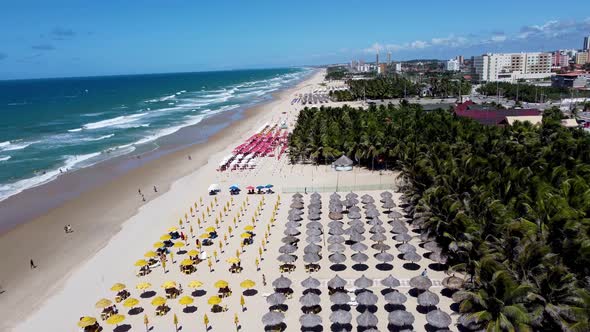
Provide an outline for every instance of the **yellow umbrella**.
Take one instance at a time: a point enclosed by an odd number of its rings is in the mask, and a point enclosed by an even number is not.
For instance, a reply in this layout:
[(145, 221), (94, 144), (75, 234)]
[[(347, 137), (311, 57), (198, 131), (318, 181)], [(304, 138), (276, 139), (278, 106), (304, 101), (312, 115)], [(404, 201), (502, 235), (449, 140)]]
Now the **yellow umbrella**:
[(188, 252), (188, 254), (189, 256), (194, 257), (198, 256), (199, 255), (199, 251), (198, 251), (194, 249)]
[(120, 314), (116, 314), (114, 315), (113, 315), (106, 320), (107, 323), (113, 325), (117, 325), (125, 320), (125, 316)]
[(244, 230), (248, 231), (252, 231), (254, 230), (254, 226), (250, 225), (248, 225), (244, 227)]
[(215, 227), (211, 226), (209, 228), (208, 226), (205, 230), (205, 232), (209, 233), (214, 232), (216, 231)]
[(160, 306), (165, 304), (167, 300), (163, 297), (159, 296), (157, 297), (156, 297), (152, 300), (151, 304), (155, 306)]
[(103, 309), (112, 305), (112, 301), (107, 299), (104, 299), (104, 298), (100, 300), (95, 304), (95, 307), (99, 309)]
[(228, 259), (227, 258), (227, 262), (231, 264), (236, 264), (240, 262), (240, 259), (236, 257), (232, 257)]
[(174, 226), (167, 229), (169, 230), (166, 231), (170, 232), (174, 232), (178, 230), (178, 228)]
[(149, 258), (154, 258), (158, 256), (156, 252), (152, 251), (149, 251), (144, 254), (144, 257)]
[(181, 263), (180, 265), (183, 266), (188, 266), (193, 265), (193, 261), (190, 259), (184, 259)]
[(249, 279), (246, 280), (244, 280), (241, 284), (240, 282), (240, 287), (247, 289), (253, 288), (256, 284), (255, 282)]
[(184, 247), (185, 245), (185, 244), (179, 241), (175, 243), (174, 243), (173, 247), (178, 248)]
[(165, 241), (171, 240), (172, 236), (171, 238), (171, 235), (167, 234), (165, 234), (161, 236), (160, 239), (160, 240)]
[(252, 236), (252, 234), (248, 233), (242, 233), (241, 236), (241, 238), (251, 238)]
[(209, 238), (210, 234), (209, 236), (209, 233), (205, 233), (200, 236), (201, 239), (205, 239)]
[(159, 242), (154, 243), (153, 246), (155, 248), (159, 248), (164, 247), (164, 243), (159, 241)]
[(85, 316), (79, 321), (77, 325), (82, 328), (83, 328), (94, 325), (96, 322), (96, 318), (87, 316)]
[(208, 304), (212, 305), (216, 305), (220, 304), (222, 300), (221, 299), (219, 296), (213, 296), (208, 299)]
[(142, 259), (141, 259), (137, 261), (136, 260), (135, 266), (142, 267), (148, 265), (148, 262), (146, 260)]
[(136, 287), (139, 290), (143, 290), (147, 289), (151, 287), (151, 284), (148, 282), (141, 282), (137, 284)]
[(224, 288), (228, 286), (228, 282), (223, 280), (220, 280), (218, 281), (213, 285), (217, 288)]
[(200, 281), (194, 280), (190, 282), (189, 281), (188, 287), (190, 288), (197, 289), (195, 288), (199, 288), (204, 284)]
[(114, 284), (111, 288), (112, 291), (114, 291), (118, 292), (126, 288), (126, 285), (125, 285), (121, 283), (118, 283)]
[(188, 296), (185, 296), (179, 299), (179, 303), (186, 306), (191, 304), (195, 301), (194, 300), (192, 297)]
[(123, 302), (123, 306), (130, 308), (132, 308), (136, 306), (139, 302), (140, 301), (134, 298), (128, 298)]
[(176, 288), (177, 285), (175, 281), (166, 281), (162, 286), (162, 288), (167, 289), (172, 288)]

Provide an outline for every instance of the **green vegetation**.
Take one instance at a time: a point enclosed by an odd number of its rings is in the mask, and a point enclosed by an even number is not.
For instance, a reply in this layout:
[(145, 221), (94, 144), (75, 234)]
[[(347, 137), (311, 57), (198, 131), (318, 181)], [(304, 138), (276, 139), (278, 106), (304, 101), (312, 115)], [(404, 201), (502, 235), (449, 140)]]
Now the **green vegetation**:
[(408, 213), (414, 216), (412, 223), (440, 245), (451, 269), (468, 275), (465, 288), (455, 295), (463, 318), (472, 322), (475, 328), (492, 331), (590, 331), (590, 301), (590, 182), (590, 137), (581, 130), (564, 128), (559, 123), (562, 114), (556, 108), (546, 112), (542, 126), (535, 127), (527, 123), (506, 127), (483, 126), (467, 118), (455, 117), (451, 112), (442, 110), (425, 112), (417, 105), (404, 104), (399, 107), (389, 106), (372, 107), (366, 110), (347, 107), (303, 109), (290, 139), (290, 157), (294, 162), (305, 159), (326, 164), (344, 153), (364, 165), (379, 167), (393, 165), (400, 170), (409, 207)]
[[(499, 83), (488, 83), (483, 85), (478, 88), (479, 93), (489, 96), (496, 96), (498, 87), (501, 95), (509, 99), (516, 100), (518, 94), (518, 100), (526, 102), (538, 102), (552, 100), (560, 100), (560, 98), (569, 98), (571, 95), (569, 90), (565, 88), (545, 87), (540, 87), (528, 84), (514, 84), (506, 82)], [(586, 91), (575, 92), (577, 97), (590, 97), (590, 92)]]
[(341, 80), (345, 78), (348, 71), (345, 67), (339, 66), (335, 66), (337, 67), (328, 67), (326, 73), (326, 80)]

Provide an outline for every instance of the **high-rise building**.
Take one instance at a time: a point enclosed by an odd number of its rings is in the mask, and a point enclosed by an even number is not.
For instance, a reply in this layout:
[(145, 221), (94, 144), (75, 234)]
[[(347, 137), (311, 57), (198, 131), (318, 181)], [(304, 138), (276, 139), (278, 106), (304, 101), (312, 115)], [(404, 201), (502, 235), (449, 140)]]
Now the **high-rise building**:
[(579, 52), (576, 54), (575, 61), (576, 64), (581, 65), (585, 64), (590, 62), (590, 49), (589, 51)]
[(387, 64), (383, 63), (382, 63), (377, 66), (377, 73), (380, 74), (386, 74), (387, 70)]
[(535, 53), (506, 53), (488, 54), (474, 57), (474, 61), (473, 65), (477, 80), (486, 82), (505, 81), (511, 82), (520, 79), (542, 79), (552, 76), (551, 68), (552, 62), (552, 53), (545, 53), (537, 52)]
[(395, 66), (395, 72), (399, 72), (398, 73), (402, 71), (402, 64), (400, 63), (396, 63)]
[(375, 63), (378, 68), (379, 65), (379, 53), (376, 53), (376, 62)]
[(460, 64), (459, 60), (455, 59), (451, 59), (447, 61), (446, 66), (446, 70), (448, 71), (452, 71), (457, 72), (455, 71), (460, 71)]
[(552, 53), (552, 66), (555, 67), (566, 67), (569, 65), (570, 57), (567, 53), (568, 52), (561, 50), (559, 50)]
[(455, 58), (459, 63), (459, 65), (463, 65), (464, 63), (464, 57), (461, 55), (460, 55)]
[(391, 52), (388, 52), (387, 55), (387, 64), (390, 65), (391, 63)]
[(582, 50), (587, 51), (589, 51), (590, 49), (590, 36), (586, 36), (585, 38), (584, 36), (584, 41)]

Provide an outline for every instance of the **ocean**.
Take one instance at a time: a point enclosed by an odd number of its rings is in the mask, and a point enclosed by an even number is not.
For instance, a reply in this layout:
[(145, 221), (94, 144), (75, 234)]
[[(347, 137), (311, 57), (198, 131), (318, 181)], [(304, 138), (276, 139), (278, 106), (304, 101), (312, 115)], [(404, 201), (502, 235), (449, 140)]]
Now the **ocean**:
[(58, 177), (61, 173), (87, 167), (108, 159), (138, 151), (149, 151), (158, 147), (158, 140), (179, 130), (184, 127), (196, 125), (207, 117), (224, 112), (235, 112), (257, 103), (270, 99), (272, 92), (294, 85), (310, 73), (311, 69), (299, 68), (282, 69), (239, 70), (231, 71), (72, 78), (0, 81), (0, 201), (27, 189), (50, 181)]

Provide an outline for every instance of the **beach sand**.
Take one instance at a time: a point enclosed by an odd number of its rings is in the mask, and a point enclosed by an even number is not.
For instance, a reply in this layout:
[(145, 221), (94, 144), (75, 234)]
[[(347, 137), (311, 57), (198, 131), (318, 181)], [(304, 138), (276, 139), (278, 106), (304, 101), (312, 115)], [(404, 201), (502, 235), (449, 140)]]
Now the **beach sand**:
[[(234, 330), (233, 317), (238, 314), (242, 331), (263, 331), (261, 316), (269, 310), (263, 295), (272, 293), (271, 282), (279, 276), (277, 257), (292, 194), (282, 192), (314, 187), (333, 191), (337, 182), (340, 187), (361, 186), (380, 188), (394, 188), (396, 174), (391, 172), (374, 172), (358, 169), (341, 174), (335, 172), (328, 166), (290, 165), (286, 158), (265, 158), (254, 170), (238, 172), (216, 172), (220, 160), (265, 123), (276, 123), (285, 118), (291, 126), (301, 105), (290, 105), (296, 95), (321, 87), (325, 71), (321, 70), (297, 86), (280, 93), (275, 100), (249, 112), (245, 119), (222, 131), (208, 141), (153, 161), (99, 188), (83, 194), (37, 219), (14, 229), (0, 237), (1, 262), (0, 282), (5, 292), (0, 297), (0, 331), (74, 330), (79, 317), (88, 315), (100, 318), (100, 311), (93, 305), (101, 298), (113, 299), (115, 294), (108, 289), (116, 282), (124, 283), (145, 311), (137, 315), (128, 315), (127, 309), (118, 303), (119, 311), (127, 317), (118, 330), (144, 330), (143, 315), (147, 314), (154, 331), (169, 331), (174, 328), (173, 314), (177, 315), (183, 331), (205, 331), (202, 315), (207, 314), (213, 330)], [(219, 231), (221, 238), (247, 198), (246, 209), (222, 253), (216, 245), (204, 248), (211, 257), (214, 250), (218, 251), (220, 261), (213, 264), (214, 272), (209, 272), (206, 262), (198, 264), (196, 273), (187, 276), (179, 272), (178, 264), (186, 255), (174, 255), (175, 265), (168, 265), (168, 273), (159, 266), (147, 276), (138, 278), (134, 262), (143, 256), (169, 227), (178, 225), (178, 220), (188, 213), (190, 223), (180, 230), (188, 234), (188, 227), (192, 226), (196, 237), (203, 233), (195, 222), (214, 199), (206, 193), (210, 183), (219, 183), (223, 191), (217, 196), (218, 204), (202, 226), (214, 226), (216, 217), (222, 213)], [(183, 284), (183, 296), (191, 293), (187, 286), (191, 280), (200, 280), (206, 293), (194, 297), (196, 312), (184, 312), (177, 299), (167, 301), (173, 311), (162, 317), (156, 317), (150, 298), (142, 298), (134, 286), (141, 281), (149, 281), (157, 295), (164, 295), (161, 285), (169, 279)], [(401, 267), (404, 262), (395, 257), (393, 271), (379, 271), (374, 268), (376, 260), (370, 255), (369, 270), (362, 272), (351, 270), (350, 249), (346, 251), (348, 269), (338, 274), (351, 282), (363, 274), (372, 279), (381, 279), (391, 273), (403, 282), (399, 290), (407, 293), (406, 281), (419, 274), (430, 262), (422, 258), (420, 270), (409, 271)], [(307, 277), (302, 262), (304, 242), (299, 245), (296, 271), (287, 275), (293, 282), (294, 297), (287, 302), (289, 309), (286, 316), (287, 331), (299, 330), (301, 280)], [(236, 255), (244, 226), (249, 225), (262, 198), (265, 202), (256, 222), (254, 244), (246, 247), (240, 258), (244, 269), (241, 274), (229, 274), (227, 259)], [(321, 315), (326, 327), (331, 310), (325, 282), (336, 274), (329, 269), (328, 254), (324, 245), (322, 269), (313, 276), (323, 282)], [(217, 293), (213, 285), (219, 279), (228, 281), (234, 294), (222, 301), (229, 311), (222, 313), (212, 313), (206, 299)], [(274, 183), (276, 194), (230, 196), (226, 189), (234, 182), (242, 186)], [(272, 211), (279, 198), (281, 203), (258, 272), (254, 263), (271, 218)], [(239, 285), (245, 278), (257, 282), (255, 296), (245, 296), (246, 311), (242, 311), (239, 300), (243, 290)], [(408, 296), (407, 310), (414, 313), (416, 330), (423, 330), (426, 316), (416, 311), (415, 298)], [(379, 296), (378, 310), (379, 330), (386, 330), (387, 315), (378, 286), (374, 290)], [(440, 282), (445, 276), (444, 272), (428, 271), (435, 284), (431, 290), (440, 293)], [(451, 300), (440, 295), (440, 308), (450, 313)], [(325, 212), (322, 221), (327, 223), (328, 191), (321, 194)], [(203, 201), (193, 218), (188, 211), (201, 197)], [(358, 191), (357, 194), (369, 193), (378, 201), (380, 190)], [(137, 192), (139, 186), (150, 200), (143, 204)], [(224, 214), (221, 207), (233, 197), (230, 210)], [(70, 223), (75, 232), (64, 235), (63, 227)], [(153, 183), (158, 183), (159, 193), (155, 195), (150, 189)], [(98, 319), (107, 332), (115, 328)], [(38, 266), (35, 270), (28, 267), (31, 257)], [(186, 250), (196, 248), (192, 237)], [(305, 219), (300, 238), (305, 239)], [(352, 308), (354, 327), (357, 312)], [(262, 285), (263, 273), (268, 284)], [(365, 244), (371, 245), (368, 235)], [(394, 240), (387, 240), (393, 248)], [(411, 240), (417, 246), (418, 238)]]

